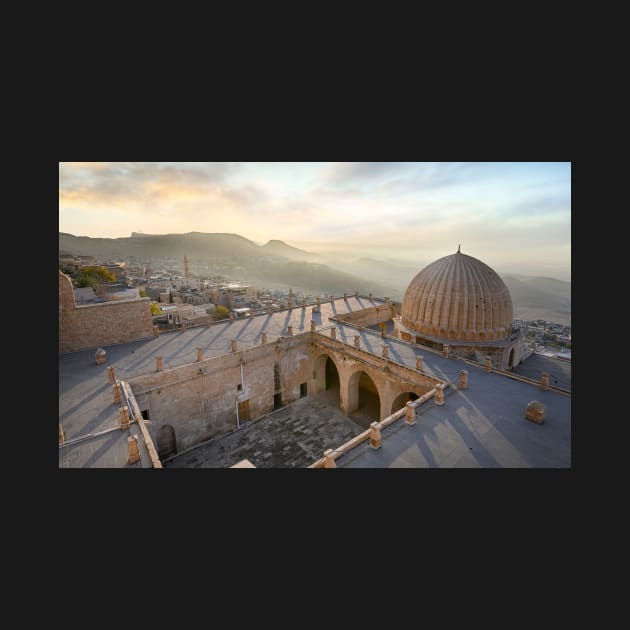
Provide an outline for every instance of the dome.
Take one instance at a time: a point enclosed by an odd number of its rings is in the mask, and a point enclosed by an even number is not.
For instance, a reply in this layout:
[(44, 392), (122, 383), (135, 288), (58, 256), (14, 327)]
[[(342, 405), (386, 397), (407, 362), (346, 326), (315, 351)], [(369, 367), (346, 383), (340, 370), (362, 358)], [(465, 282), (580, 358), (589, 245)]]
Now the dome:
[(510, 293), (504, 282), (492, 268), (476, 258), (463, 254), (459, 250), (455, 254), (443, 257), (430, 264), (418, 273), (409, 285), (404, 296), (401, 315), (402, 325), (418, 333), (446, 340), (469, 341), (504, 340), (511, 332), (513, 309)]

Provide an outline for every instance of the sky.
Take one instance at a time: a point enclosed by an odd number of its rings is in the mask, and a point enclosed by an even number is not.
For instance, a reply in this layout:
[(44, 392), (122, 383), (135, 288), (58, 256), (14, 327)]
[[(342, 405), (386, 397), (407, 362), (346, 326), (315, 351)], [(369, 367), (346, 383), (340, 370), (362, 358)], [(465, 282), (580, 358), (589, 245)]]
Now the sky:
[(462, 252), (480, 259), (499, 271), (570, 278), (571, 242), (571, 163), (565, 162), (213, 162), (59, 162), (59, 230), (79, 236), (106, 237), (127, 237), (134, 231), (155, 234), (197, 232), (235, 233), (261, 244), (275, 238), (303, 248), (371, 252), (375, 258), (430, 261), (456, 251), (461, 242)]

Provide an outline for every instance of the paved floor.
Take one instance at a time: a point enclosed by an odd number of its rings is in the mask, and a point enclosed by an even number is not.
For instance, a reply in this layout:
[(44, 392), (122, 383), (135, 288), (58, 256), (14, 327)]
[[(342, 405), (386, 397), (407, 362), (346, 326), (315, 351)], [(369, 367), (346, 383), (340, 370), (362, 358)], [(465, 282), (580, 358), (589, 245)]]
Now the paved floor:
[(196, 468), (229, 467), (246, 458), (258, 468), (285, 468), (306, 467), (321, 457), (325, 450), (342, 444), (364, 430), (361, 426), (348, 418), (336, 407), (332, 405), (332, 396), (327, 392), (300, 399), (285, 408), (258, 420), (249, 422), (239, 430), (204, 444), (165, 463), (165, 467)]
[(555, 385), (563, 389), (571, 390), (571, 361), (563, 360), (534, 353), (524, 362), (513, 369), (513, 372), (537, 381), (539, 381), (543, 371), (549, 373), (550, 377), (549, 381), (551, 386)]

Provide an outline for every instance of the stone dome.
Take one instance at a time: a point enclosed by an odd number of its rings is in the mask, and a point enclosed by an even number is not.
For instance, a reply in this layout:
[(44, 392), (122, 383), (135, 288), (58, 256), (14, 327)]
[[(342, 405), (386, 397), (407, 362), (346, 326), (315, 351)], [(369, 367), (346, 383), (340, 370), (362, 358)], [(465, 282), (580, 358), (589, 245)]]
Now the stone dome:
[(510, 335), (513, 316), (513, 308), (510, 293), (504, 282), (492, 268), (476, 258), (463, 254), (459, 250), (455, 254), (443, 257), (430, 264), (418, 273), (409, 285), (404, 296), (401, 315), (402, 325), (418, 333), (445, 340), (470, 341), (482, 341), (503, 340)]

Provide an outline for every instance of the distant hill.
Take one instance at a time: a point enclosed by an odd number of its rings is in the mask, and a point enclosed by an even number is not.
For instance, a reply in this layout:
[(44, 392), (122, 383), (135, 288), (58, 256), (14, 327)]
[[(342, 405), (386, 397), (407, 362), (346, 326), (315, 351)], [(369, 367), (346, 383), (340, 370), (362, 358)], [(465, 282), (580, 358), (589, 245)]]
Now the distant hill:
[(530, 277), (511, 274), (502, 277), (511, 294), (514, 310), (514, 317), (520, 319), (545, 319), (562, 323), (571, 324), (571, 283), (551, 278)]
[(251, 241), (235, 234), (207, 233), (192, 232), (185, 234), (150, 235), (145, 234), (122, 238), (101, 238), (79, 237), (64, 233), (59, 233), (59, 249), (79, 255), (93, 255), (99, 257), (113, 258), (133, 256), (150, 258), (179, 257), (186, 255), (190, 257), (230, 259), (242, 257), (254, 257), (262, 255), (261, 248)]
[(271, 240), (262, 247), (262, 249), (273, 255), (285, 257), (292, 260), (315, 260), (319, 257), (315, 254), (310, 253), (292, 246), (280, 240)]

